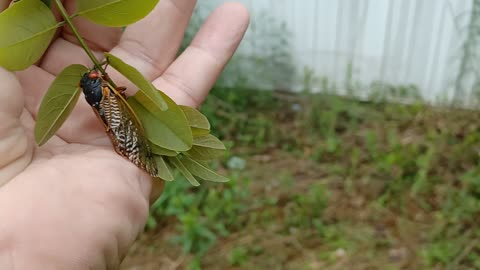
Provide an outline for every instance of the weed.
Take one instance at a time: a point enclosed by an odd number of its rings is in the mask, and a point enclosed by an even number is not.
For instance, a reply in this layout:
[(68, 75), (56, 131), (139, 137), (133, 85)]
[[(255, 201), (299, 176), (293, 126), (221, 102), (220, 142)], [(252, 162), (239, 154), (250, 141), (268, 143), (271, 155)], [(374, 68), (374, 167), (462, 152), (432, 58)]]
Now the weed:
[(285, 209), (285, 213), (284, 216), (286, 217), (285, 224), (287, 228), (295, 227), (296, 228), (320, 228), (323, 221), (323, 215), (328, 203), (329, 196), (325, 186), (322, 184), (314, 184), (309, 189), (306, 194), (297, 194), (291, 202)]
[(176, 229), (178, 234), (171, 240), (180, 245), (185, 253), (204, 254), (216, 241), (219, 236), (225, 236), (229, 234), (230, 230), (238, 229), (243, 223), (241, 217), (246, 209), (243, 203), (248, 196), (248, 192), (246, 188), (248, 184), (247, 180), (238, 178), (238, 176), (232, 175), (231, 181), (222, 187), (215, 188), (211, 184), (193, 191), (188, 182), (181, 179), (166, 184), (164, 192), (151, 208), (152, 219), (161, 219), (170, 217), (174, 217), (179, 221)]
[(229, 255), (229, 261), (232, 266), (241, 266), (245, 264), (245, 263), (248, 259), (248, 250), (244, 247), (240, 247), (242, 246), (233, 248)]

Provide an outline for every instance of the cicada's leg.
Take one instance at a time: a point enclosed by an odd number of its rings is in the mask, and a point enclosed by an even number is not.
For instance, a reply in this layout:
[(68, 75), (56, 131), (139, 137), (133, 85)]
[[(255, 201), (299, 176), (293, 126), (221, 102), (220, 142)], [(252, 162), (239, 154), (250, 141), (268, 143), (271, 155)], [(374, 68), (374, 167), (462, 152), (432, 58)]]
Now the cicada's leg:
[(109, 61), (108, 58), (103, 62), (100, 64), (105, 67), (103, 67), (103, 68), (105, 72), (104, 76), (103, 77), (104, 80), (109, 81), (110, 81), (110, 78), (107, 72), (106, 71), (109, 65)]
[(123, 86), (119, 86), (117, 87), (116, 88), (116, 89), (120, 95), (121, 94), (125, 99), (126, 97), (126, 96), (125, 92), (127, 88)]
[[(109, 63), (108, 59), (107, 59), (103, 61), (98, 65), (101, 66), (103, 67), (103, 70), (106, 70), (109, 65)], [(96, 69), (96, 66), (93, 68)]]
[(102, 87), (102, 105), (106, 99), (107, 101), (110, 95), (110, 89), (107, 87)]

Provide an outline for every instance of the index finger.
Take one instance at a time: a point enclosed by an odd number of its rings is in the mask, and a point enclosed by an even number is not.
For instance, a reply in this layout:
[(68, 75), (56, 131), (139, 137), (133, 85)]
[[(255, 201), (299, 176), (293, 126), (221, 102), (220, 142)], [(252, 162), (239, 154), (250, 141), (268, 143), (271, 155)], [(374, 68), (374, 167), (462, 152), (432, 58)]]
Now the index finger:
[[(116, 55), (130, 64), (140, 71), (147, 79), (152, 80), (160, 76), (176, 57), (189, 21), (197, 1), (198, 0), (161, 0), (154, 9), (148, 16), (136, 23), (127, 27), (117, 47), (112, 50), (112, 54)], [(113, 72), (109, 75), (116, 81), (123, 85), (129, 86), (130, 84), (119, 75)]]
[(202, 26), (194, 38), (192, 42), (172, 64), (167, 69), (161, 76), (152, 82), (159, 89), (163, 91), (179, 104), (198, 107), (208, 93), (222, 71), (224, 67), (230, 59), (239, 45), (249, 24), (249, 12), (242, 4), (234, 2), (227, 2), (215, 9)]
[(9, 6), (10, 2), (9, 0), (0, 0), (0, 12), (7, 8)]

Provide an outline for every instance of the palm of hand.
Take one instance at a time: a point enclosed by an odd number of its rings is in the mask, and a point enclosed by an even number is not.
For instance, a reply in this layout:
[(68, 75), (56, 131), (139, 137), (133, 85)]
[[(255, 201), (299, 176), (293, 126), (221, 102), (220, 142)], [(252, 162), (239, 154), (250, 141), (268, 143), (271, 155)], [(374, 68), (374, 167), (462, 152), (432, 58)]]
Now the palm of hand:
[[(28, 268), (31, 264), (74, 269), (78, 268), (101, 269), (117, 266), (129, 246), (142, 229), (148, 213), (148, 201), (151, 185), (148, 175), (126, 160), (115, 153), (101, 125), (82, 96), (70, 117), (57, 134), (44, 146), (36, 148), (33, 141), (34, 119), (43, 95), (56, 74), (69, 64), (77, 63), (92, 66), (80, 47), (75, 44), (66, 30), (52, 45), (40, 64), (14, 75), (0, 69), (0, 77), (5, 89), (0, 92), (0, 100), (5, 106), (0, 107), (0, 121), (3, 125), (0, 129), (0, 184), (4, 184), (0, 189), (0, 220), (9, 220), (0, 226), (0, 242), (5, 249), (0, 255), (0, 264), (7, 267)], [(174, 59), (195, 2), (190, 0), (177, 1), (162, 1), (147, 18), (128, 28), (121, 38), (121, 31), (97, 26), (81, 20), (76, 22), (79, 30), (101, 57), (101, 51), (109, 51), (135, 66), (160, 89), (164, 89), (177, 103), (195, 106), (202, 100), (239, 43), (248, 24), (248, 13), (238, 4), (226, 4), (215, 11), (202, 28), (190, 47), (180, 57)], [(130, 89), (135, 89), (111, 69), (109, 74), (118, 85), (125, 85)], [(157, 35), (144, 35), (155, 30), (160, 31)], [(162, 31), (158, 29), (157, 25), (166, 25)], [(67, 8), (73, 4), (67, 1)]]

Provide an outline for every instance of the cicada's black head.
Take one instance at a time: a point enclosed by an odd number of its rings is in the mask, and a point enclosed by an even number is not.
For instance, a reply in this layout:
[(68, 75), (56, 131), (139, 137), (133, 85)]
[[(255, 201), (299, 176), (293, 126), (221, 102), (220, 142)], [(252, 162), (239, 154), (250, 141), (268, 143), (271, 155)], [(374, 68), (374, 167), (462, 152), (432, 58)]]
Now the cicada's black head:
[(83, 90), (84, 95), (87, 102), (92, 106), (98, 109), (103, 96), (102, 91), (102, 80), (101, 76), (98, 71), (94, 70), (84, 74), (80, 82), (80, 86)]

